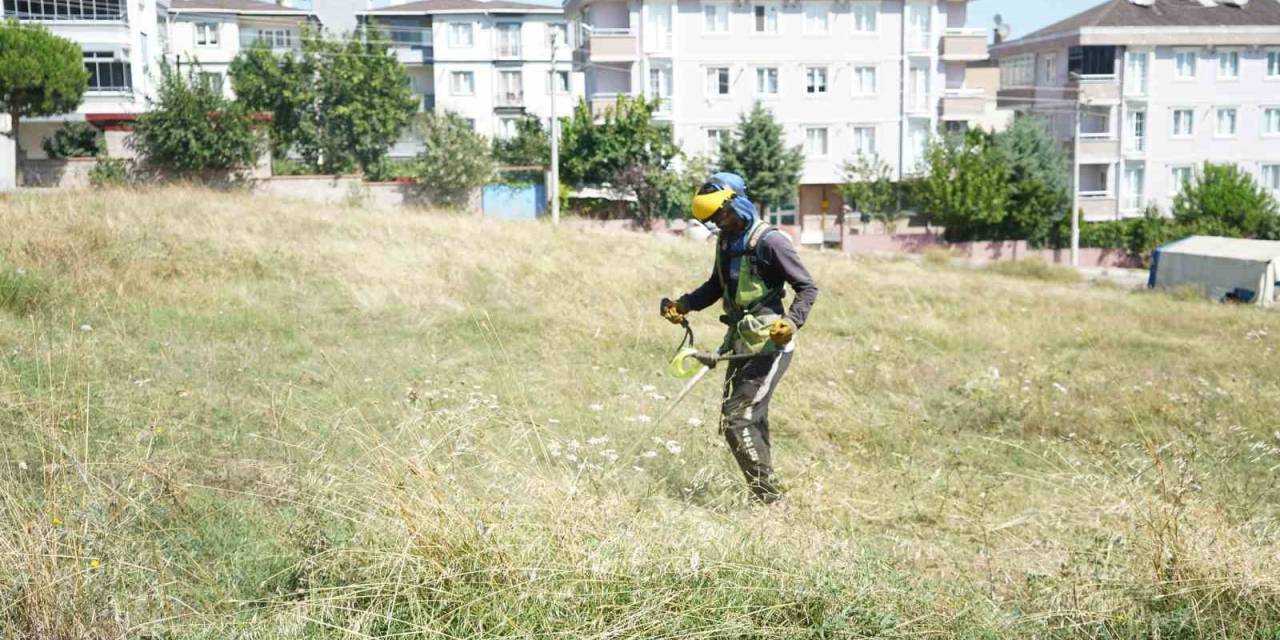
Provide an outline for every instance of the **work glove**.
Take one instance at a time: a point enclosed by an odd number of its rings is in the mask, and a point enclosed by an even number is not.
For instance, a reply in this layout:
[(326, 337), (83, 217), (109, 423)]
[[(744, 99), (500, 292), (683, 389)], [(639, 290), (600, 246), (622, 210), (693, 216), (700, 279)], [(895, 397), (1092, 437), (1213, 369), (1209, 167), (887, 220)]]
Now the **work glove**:
[(786, 318), (781, 318), (773, 323), (771, 327), (769, 336), (771, 341), (779, 347), (785, 346), (793, 339), (796, 328), (795, 324), (790, 320)]
[(681, 302), (677, 301), (673, 301), (667, 298), (663, 298), (660, 304), (660, 312), (661, 316), (673, 324), (682, 324), (685, 320), (685, 315), (689, 312), (689, 308)]

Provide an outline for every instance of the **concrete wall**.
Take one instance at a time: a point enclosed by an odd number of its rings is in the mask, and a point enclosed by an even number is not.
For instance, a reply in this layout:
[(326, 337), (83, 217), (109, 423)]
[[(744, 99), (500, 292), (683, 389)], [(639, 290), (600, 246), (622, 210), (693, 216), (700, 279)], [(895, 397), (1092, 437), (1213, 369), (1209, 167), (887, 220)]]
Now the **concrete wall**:
[[(1070, 249), (1029, 249), (1025, 241), (1007, 241), (947, 243), (938, 234), (898, 234), (894, 235), (852, 235), (845, 238), (844, 248), (847, 252), (874, 254), (909, 253), (921, 253), (932, 248), (947, 250), (978, 263), (994, 261), (1039, 258), (1050, 264), (1070, 264)], [(1133, 259), (1122, 250), (1081, 248), (1079, 252), (1079, 265), (1085, 267), (1142, 268), (1141, 262)]]
[(16, 163), (17, 165), (16, 141), (12, 135), (12, 125), (10, 116), (6, 114), (0, 114), (0, 192), (10, 191), (16, 189), (17, 182)]
[(56, 160), (46, 159), (28, 159), (23, 164), (21, 173), (23, 186), (64, 189), (81, 189), (90, 187), (90, 174), (98, 160), (94, 158), (73, 158)]

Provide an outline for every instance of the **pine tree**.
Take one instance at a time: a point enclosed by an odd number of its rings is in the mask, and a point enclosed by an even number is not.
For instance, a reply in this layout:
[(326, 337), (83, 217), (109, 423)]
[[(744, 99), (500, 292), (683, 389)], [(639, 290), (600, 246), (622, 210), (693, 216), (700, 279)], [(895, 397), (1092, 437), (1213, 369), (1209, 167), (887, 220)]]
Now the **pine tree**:
[(12, 117), (11, 138), (17, 142), (20, 123), (23, 117), (56, 115), (76, 110), (88, 85), (89, 75), (84, 66), (80, 47), (70, 40), (54, 35), (42, 26), (19, 23), (11, 20), (1, 20), (0, 25), (0, 113), (9, 113)]
[(749, 198), (766, 214), (769, 209), (777, 208), (791, 201), (797, 191), (805, 159), (799, 147), (785, 148), (782, 128), (767, 109), (757, 103), (750, 112), (740, 115), (736, 130), (720, 144), (720, 165), (723, 170), (739, 174), (747, 181)]

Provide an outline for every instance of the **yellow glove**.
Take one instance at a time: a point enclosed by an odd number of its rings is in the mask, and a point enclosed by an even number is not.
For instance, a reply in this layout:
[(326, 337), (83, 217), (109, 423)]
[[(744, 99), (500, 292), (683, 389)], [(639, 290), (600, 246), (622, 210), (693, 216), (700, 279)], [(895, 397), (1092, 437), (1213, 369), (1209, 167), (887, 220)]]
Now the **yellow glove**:
[(689, 308), (681, 302), (663, 298), (660, 309), (662, 317), (666, 319), (673, 324), (682, 324), (685, 320), (685, 315), (689, 312)]
[(771, 327), (769, 337), (774, 344), (780, 347), (784, 346), (789, 343), (792, 339), (796, 330), (795, 324), (789, 319), (783, 318), (774, 322)]

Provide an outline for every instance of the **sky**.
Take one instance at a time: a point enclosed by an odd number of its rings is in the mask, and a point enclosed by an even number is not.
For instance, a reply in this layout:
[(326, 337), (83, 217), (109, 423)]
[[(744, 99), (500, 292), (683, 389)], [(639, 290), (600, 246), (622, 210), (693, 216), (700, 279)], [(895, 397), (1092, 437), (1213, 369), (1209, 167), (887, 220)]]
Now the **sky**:
[(1101, 4), (1104, 0), (972, 0), (969, 5), (967, 27), (991, 29), (994, 25), (994, 16), (998, 14), (1002, 16), (1004, 23), (1011, 25), (1010, 39), (1019, 38), (1062, 19), (1069, 17), (1094, 6)]

